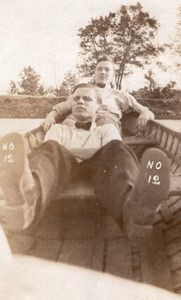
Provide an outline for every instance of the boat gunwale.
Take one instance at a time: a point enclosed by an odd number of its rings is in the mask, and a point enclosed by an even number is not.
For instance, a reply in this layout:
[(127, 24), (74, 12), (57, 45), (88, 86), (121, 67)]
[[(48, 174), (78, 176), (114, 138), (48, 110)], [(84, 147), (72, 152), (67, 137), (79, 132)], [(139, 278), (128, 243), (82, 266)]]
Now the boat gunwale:
[(181, 133), (179, 132), (174, 131), (171, 129), (155, 121), (158, 121), (156, 120), (149, 120), (148, 126), (153, 125), (154, 125), (168, 132), (181, 139)]

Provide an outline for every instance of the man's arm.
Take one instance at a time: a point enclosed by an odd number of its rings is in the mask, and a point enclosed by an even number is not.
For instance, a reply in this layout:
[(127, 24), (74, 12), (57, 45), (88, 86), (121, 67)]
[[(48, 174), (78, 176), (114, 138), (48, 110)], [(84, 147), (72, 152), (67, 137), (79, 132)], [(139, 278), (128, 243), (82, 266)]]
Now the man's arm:
[(120, 92), (120, 99), (124, 101), (119, 101), (121, 102), (121, 106), (125, 112), (129, 112), (130, 110), (135, 111), (139, 113), (139, 116), (137, 122), (138, 131), (144, 131), (144, 129), (149, 119), (150, 120), (154, 120), (155, 116), (154, 116), (153, 112), (150, 111), (148, 107), (144, 106), (137, 102), (137, 101), (133, 96), (128, 93), (122, 91), (118, 91)]
[(52, 111), (48, 114), (42, 124), (43, 128), (45, 131), (49, 130), (50, 127), (54, 124), (55, 124), (58, 118), (67, 114), (71, 113), (72, 99), (73, 95), (69, 96), (67, 100), (64, 102), (59, 103), (53, 107)]
[(144, 111), (139, 115), (139, 116), (137, 120), (138, 131), (143, 132), (148, 121), (149, 120), (154, 120), (155, 116), (154, 116), (153, 112), (152, 112), (148, 109)]

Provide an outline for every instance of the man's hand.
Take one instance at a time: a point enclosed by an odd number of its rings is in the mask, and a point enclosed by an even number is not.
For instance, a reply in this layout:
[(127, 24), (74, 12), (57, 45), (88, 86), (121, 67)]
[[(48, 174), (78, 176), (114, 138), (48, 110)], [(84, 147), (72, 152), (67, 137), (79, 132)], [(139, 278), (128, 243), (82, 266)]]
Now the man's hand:
[(42, 123), (43, 124), (41, 124), (44, 130), (44, 131), (48, 131), (52, 125), (56, 123), (56, 122), (53, 112), (50, 112)]
[(137, 122), (137, 127), (139, 132), (143, 132), (145, 129), (146, 125), (149, 119), (150, 120), (154, 120), (154, 118), (155, 118), (153, 113), (151, 111), (147, 110), (143, 112), (139, 115)]

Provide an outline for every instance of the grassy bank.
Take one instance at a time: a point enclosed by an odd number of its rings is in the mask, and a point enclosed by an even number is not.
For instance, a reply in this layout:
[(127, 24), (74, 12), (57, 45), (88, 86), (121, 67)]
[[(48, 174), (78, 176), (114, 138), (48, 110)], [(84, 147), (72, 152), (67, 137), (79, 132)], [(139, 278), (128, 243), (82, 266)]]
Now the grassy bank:
[[(65, 97), (40, 97), (36, 96), (36, 97), (17, 95), (19, 96), (2, 95), (0, 98), (0, 118), (44, 118), (51, 110), (54, 105), (65, 100)], [(177, 99), (178, 100), (170, 99), (148, 99), (137, 99), (140, 103), (148, 107), (154, 112), (157, 119), (181, 119), (181, 101)]]

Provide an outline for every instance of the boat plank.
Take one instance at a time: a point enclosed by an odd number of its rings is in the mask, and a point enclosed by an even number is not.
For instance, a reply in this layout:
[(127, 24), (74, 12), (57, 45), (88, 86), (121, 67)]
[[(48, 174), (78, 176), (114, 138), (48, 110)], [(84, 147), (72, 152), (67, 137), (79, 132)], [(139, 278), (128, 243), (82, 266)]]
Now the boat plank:
[(97, 220), (95, 216), (87, 216), (89, 215), (82, 216), (82, 215), (77, 218), (69, 218), (71, 217), (66, 218), (66, 236), (65, 236), (67, 240), (76, 239), (82, 240), (85, 239), (92, 239), (96, 238), (97, 234)]
[(171, 276), (169, 269), (168, 260), (168, 259), (162, 238), (162, 234), (155, 230), (154, 234), (149, 238), (146, 239), (141, 242), (139, 249), (140, 253), (141, 265), (142, 281), (146, 283), (173, 291), (172, 287)]
[(33, 244), (28, 253), (28, 255), (29, 255), (52, 261), (57, 261), (57, 259), (60, 249), (62, 245), (62, 241), (61, 240), (43, 239), (39, 239), (41, 238), (37, 239), (36, 239)]
[(90, 269), (102, 270), (102, 261), (103, 245), (103, 241), (98, 240), (94, 239), (90, 239), (84, 240), (86, 239), (82, 239), (80, 240), (64, 240), (64, 242), (62, 246), (58, 260), (60, 262), (76, 265)]
[(104, 261), (104, 240), (100, 239), (96, 239), (98, 240), (95, 240), (92, 259), (91, 264), (91, 269), (94, 270), (99, 271), (103, 271), (104, 265), (103, 267)]
[(85, 199), (80, 199), (77, 201), (68, 201), (64, 207), (64, 214), (60, 215), (63, 220), (64, 225), (66, 234), (65, 235), (65, 239), (68, 240), (93, 239), (97, 237), (98, 232), (99, 214), (99, 210), (96, 205), (96, 203)]
[(13, 254), (27, 254), (29, 250), (34, 242), (34, 237), (26, 235), (15, 234), (11, 234), (13, 235), (8, 236), (8, 240), (10, 248)]
[(63, 237), (65, 234), (64, 229), (64, 225), (61, 219), (56, 216), (46, 214), (39, 225), (36, 232), (35, 233), (35, 237), (38, 238), (57, 239), (63, 239)]
[(131, 261), (131, 252), (130, 245), (129, 241), (124, 238), (119, 238), (121, 239), (108, 240), (107, 249), (106, 271), (107, 272), (120, 277), (129, 279), (133, 279)]
[(99, 219), (99, 223), (97, 227), (97, 235), (99, 235), (99, 239), (107, 239), (107, 240), (111, 239), (115, 239), (123, 237), (123, 234), (119, 226), (115, 222), (113, 218), (109, 214), (104, 211), (103, 211), (100, 218)]

